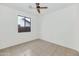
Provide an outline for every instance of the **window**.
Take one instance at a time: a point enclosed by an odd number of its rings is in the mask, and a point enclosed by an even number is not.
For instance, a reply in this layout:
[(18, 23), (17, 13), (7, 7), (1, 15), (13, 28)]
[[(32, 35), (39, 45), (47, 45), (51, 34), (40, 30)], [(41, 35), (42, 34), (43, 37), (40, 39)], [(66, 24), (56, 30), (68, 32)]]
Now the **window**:
[(24, 16), (18, 15), (18, 32), (31, 32), (31, 18), (30, 17), (26, 17)]

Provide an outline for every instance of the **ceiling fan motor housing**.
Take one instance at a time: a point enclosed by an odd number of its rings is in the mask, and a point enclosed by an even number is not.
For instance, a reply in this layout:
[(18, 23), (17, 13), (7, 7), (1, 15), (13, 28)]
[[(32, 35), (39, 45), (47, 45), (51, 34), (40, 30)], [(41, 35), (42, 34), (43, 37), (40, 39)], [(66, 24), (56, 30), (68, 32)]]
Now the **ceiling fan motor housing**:
[(36, 6), (36, 8), (40, 8), (40, 6)]

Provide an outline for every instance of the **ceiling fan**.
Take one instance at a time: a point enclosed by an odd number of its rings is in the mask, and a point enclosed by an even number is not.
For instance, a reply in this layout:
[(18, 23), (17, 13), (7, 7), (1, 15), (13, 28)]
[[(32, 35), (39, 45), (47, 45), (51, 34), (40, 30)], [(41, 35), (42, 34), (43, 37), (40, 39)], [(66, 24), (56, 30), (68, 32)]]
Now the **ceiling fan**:
[(36, 8), (38, 13), (40, 14), (41, 13), (40, 9), (45, 9), (49, 8), (45, 6), (45, 7), (40, 6), (40, 3), (35, 3), (36, 7), (34, 8)]
[(36, 3), (36, 8), (38, 12), (39, 13), (40, 13), (40, 9), (47, 9), (49, 7), (42, 7), (41, 8), (40, 3)]

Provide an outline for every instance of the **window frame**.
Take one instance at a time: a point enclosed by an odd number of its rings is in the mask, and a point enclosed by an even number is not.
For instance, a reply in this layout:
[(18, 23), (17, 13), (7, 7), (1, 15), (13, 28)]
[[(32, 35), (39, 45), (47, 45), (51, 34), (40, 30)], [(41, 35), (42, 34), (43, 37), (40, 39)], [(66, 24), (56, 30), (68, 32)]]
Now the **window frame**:
[[(30, 31), (26, 31), (24, 32), (31, 32), (31, 17), (21, 16), (23, 15), (16, 15), (19, 16), (30, 19)], [(24, 31), (22, 32), (17, 31), (19, 32), (17, 33), (23, 33)]]

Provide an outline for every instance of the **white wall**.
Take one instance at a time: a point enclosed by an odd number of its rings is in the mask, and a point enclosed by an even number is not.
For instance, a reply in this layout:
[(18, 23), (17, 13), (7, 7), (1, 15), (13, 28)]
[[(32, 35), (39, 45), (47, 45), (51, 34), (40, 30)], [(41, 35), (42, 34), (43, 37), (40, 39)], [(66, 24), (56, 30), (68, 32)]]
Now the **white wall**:
[[(61, 45), (71, 48), (75, 49), (79, 51), (79, 45), (78, 47), (79, 43), (79, 7), (78, 7), (79, 5), (77, 5), (79, 4), (73, 5), (57, 11), (53, 13), (45, 15), (46, 16), (36, 15), (38, 16), (30, 14), (22, 12), (23, 11), (19, 11), (8, 7), (2, 6), (0, 4), (0, 49), (4, 48), (18, 44), (25, 42), (30, 41), (34, 39), (40, 38), (48, 41), (51, 42)], [(32, 31), (30, 32), (22, 33), (18, 33), (17, 30), (17, 15), (21, 15), (28, 16), (32, 18), (32, 25), (31, 23)]]
[(79, 43), (79, 17), (76, 15), (79, 15), (79, 10), (78, 12), (79, 8), (77, 4), (70, 6), (62, 9), (50, 14), (48, 14), (42, 17), (42, 28), (40, 32), (41, 33), (41, 37), (43, 40), (47, 40), (47, 41), (55, 43), (63, 46), (75, 49), (79, 51), (79, 45), (78, 47)]
[[(29, 41), (35, 39), (39, 38), (38, 37), (37, 28), (37, 21), (36, 17), (30, 14), (22, 12), (23, 11), (17, 11), (19, 10), (12, 9), (8, 7), (0, 5), (0, 49), (4, 48), (18, 44)], [(17, 27), (18, 21), (17, 23), (18, 20), (17, 15), (21, 15), (31, 17), (32, 19), (31, 23), (32, 22), (31, 26), (32, 28), (31, 27), (31, 32), (19, 33), (18, 34), (18, 29), (17, 31), (18, 28)]]

